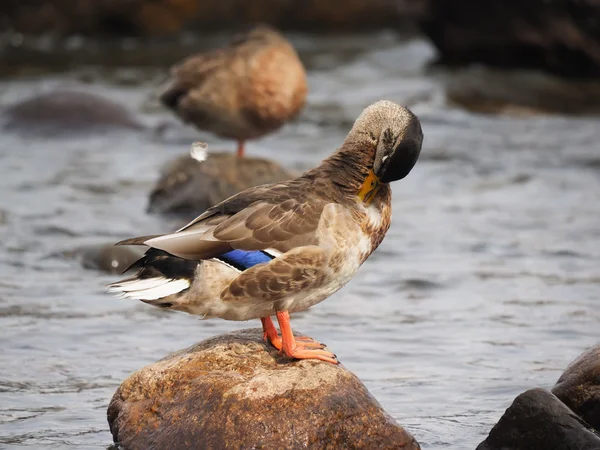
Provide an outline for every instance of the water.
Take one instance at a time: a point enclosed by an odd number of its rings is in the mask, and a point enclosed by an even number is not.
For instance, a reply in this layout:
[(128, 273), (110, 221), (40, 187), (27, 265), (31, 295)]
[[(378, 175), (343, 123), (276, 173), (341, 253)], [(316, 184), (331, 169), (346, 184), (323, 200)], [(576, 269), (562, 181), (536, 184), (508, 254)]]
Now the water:
[[(336, 148), (364, 106), (383, 97), (409, 105), (422, 120), (425, 139), (422, 157), (410, 176), (394, 185), (394, 222), (384, 242), (347, 287), (323, 303), (292, 319), (297, 329), (329, 344), (346, 367), (357, 374), (389, 413), (428, 449), (472, 449), (483, 439), (517, 394), (533, 386), (551, 387), (567, 364), (586, 348), (598, 342), (600, 267), (600, 157), (597, 152), (600, 133), (596, 118), (549, 116), (510, 117), (478, 115), (447, 106), (444, 96), (444, 72), (425, 70), (433, 50), (421, 40), (404, 40), (388, 33), (343, 40), (297, 37), (296, 41), (309, 67), (310, 97), (302, 118), (276, 134), (248, 145), (248, 153), (274, 158), (293, 168), (309, 168)], [(38, 78), (6, 79), (0, 83), (0, 103), (4, 105), (49, 87), (81, 86), (124, 103), (150, 127), (148, 132), (123, 132), (74, 137), (41, 138), (27, 133), (3, 133), (0, 137), (0, 423), (0, 448), (105, 448), (112, 443), (105, 416), (107, 404), (120, 382), (136, 369), (212, 335), (260, 324), (200, 320), (186, 314), (165, 312), (140, 303), (115, 299), (104, 293), (104, 285), (117, 277), (83, 269), (78, 261), (59, 256), (62, 252), (84, 245), (172, 229), (171, 222), (145, 213), (147, 196), (163, 163), (186, 151), (193, 140), (203, 137), (213, 149), (231, 148), (235, 145), (172, 124), (165, 136), (150, 131), (161, 122), (177, 123), (169, 114), (152, 107), (155, 76), (145, 68), (138, 83), (119, 84), (87, 67), (86, 73), (96, 74), (91, 83), (80, 84), (82, 69)]]

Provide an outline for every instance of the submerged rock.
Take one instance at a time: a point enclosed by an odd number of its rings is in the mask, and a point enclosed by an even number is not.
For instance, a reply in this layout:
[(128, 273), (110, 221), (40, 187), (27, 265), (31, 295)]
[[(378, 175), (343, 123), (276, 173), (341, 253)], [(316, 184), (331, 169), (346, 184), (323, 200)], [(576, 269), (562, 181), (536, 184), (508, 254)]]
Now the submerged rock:
[(127, 129), (138, 130), (144, 127), (123, 105), (89, 92), (65, 90), (57, 90), (37, 95), (9, 106), (3, 111), (4, 128), (8, 130), (16, 130), (31, 133), (46, 134), (50, 135), (64, 133), (87, 133), (93, 131), (104, 131), (108, 129)]
[(598, 77), (600, 73), (600, 22), (594, 18), (600, 17), (600, 2), (592, 0), (570, 0), (560, 1), (534, 0), (515, 2), (500, 0), (481, 1), (475, 0), (427, 0), (424, 15), (421, 22), (423, 30), (439, 50), (441, 63), (454, 64), (482, 63), (498, 67), (536, 68), (563, 76), (580, 77)]
[(417, 441), (385, 412), (356, 376), (342, 366), (313, 360), (290, 361), (262, 341), (262, 329), (240, 331), (215, 337), (173, 354), (130, 375), (120, 386), (111, 401), (108, 410), (108, 419), (114, 440), (127, 449), (175, 448), (180, 449), (216, 449), (233, 448), (292, 449), (301, 448), (324, 449), (420, 449)]
[(195, 216), (202, 212), (209, 207), (245, 189), (263, 184), (287, 180), (295, 176), (274, 162), (260, 158), (247, 157), (239, 158), (234, 153), (209, 153), (205, 161), (199, 162), (189, 155), (185, 155), (174, 160), (164, 169), (160, 179), (150, 194), (148, 212), (155, 213), (172, 213)]
[(555, 396), (544, 389), (537, 388), (529, 390), (518, 396), (499, 421), (493, 428), (487, 438), (476, 449), (478, 450), (600, 450), (600, 437), (581, 419)]
[(115, 274), (120, 274), (135, 261), (141, 257), (145, 249), (139, 247), (129, 246), (116, 246), (112, 243), (85, 246), (80, 248), (62, 253), (63, 256), (74, 258), (81, 261), (82, 266), (87, 269), (99, 270), (105, 272)]
[(585, 352), (569, 365), (565, 371), (561, 376), (552, 390), (555, 395), (589, 424), (600, 432), (600, 344)]

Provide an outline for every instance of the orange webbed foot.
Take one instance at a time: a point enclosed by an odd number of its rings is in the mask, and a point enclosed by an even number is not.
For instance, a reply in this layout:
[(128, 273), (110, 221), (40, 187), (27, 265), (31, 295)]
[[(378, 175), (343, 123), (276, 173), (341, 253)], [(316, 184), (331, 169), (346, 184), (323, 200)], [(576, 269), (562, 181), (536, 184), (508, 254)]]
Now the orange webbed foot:
[(296, 346), (292, 348), (284, 348), (285, 355), (291, 358), (298, 359), (316, 359), (328, 362), (334, 364), (339, 364), (336, 355), (329, 351), (312, 348), (307, 348), (300, 344), (296, 344)]
[[(282, 352), (288, 357), (298, 359), (317, 359), (338, 365), (336, 355), (323, 349), (324, 345), (307, 336), (294, 337), (289, 321), (289, 313), (286, 311), (276, 313), (281, 331)], [(272, 329), (275, 329), (274, 324)]]
[[(278, 350), (282, 351), (283, 347), (282, 339), (272, 321), (270, 317), (260, 318), (263, 325), (263, 339)], [(294, 336), (295, 342), (300, 346), (306, 349), (324, 349), (326, 345), (315, 340), (308, 336)]]
[(300, 346), (304, 347), (308, 349), (323, 349), (327, 346), (324, 344), (319, 342), (308, 336), (294, 336), (295, 342)]

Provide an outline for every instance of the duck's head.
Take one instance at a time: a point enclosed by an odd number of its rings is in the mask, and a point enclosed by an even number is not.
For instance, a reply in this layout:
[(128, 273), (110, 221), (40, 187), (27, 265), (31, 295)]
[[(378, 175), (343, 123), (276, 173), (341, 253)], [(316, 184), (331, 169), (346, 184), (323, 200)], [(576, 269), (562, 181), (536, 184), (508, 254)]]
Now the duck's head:
[(383, 100), (375, 103), (366, 108), (355, 122), (351, 134), (356, 133), (371, 141), (375, 148), (371, 169), (378, 182), (387, 183), (404, 178), (413, 168), (420, 154), (423, 139), (423, 135), (419, 119), (408, 109), (389, 101)]

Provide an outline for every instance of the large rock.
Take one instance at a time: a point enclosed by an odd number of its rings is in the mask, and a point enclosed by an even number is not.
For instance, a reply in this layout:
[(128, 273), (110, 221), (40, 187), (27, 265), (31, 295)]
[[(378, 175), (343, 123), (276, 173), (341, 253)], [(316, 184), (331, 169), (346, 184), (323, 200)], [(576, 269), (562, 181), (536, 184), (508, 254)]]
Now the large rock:
[(56, 90), (36, 95), (6, 107), (3, 112), (4, 128), (8, 130), (49, 135), (65, 133), (85, 133), (105, 131), (109, 129), (124, 129), (141, 130), (143, 126), (123, 105), (93, 93), (73, 90)]
[(475, 0), (427, 0), (426, 11), (421, 23), (423, 30), (439, 50), (441, 63), (453, 64), (482, 63), (503, 67), (538, 68), (560, 75), (596, 77), (600, 76), (600, 20), (600, 2), (593, 0), (566, 0), (562, 1), (530, 0), (516, 1), (494, 0), (485, 1)]
[(600, 450), (600, 436), (593, 431), (587, 424), (550, 392), (539, 388), (529, 390), (518, 396), (507, 410), (498, 423), (494, 426), (486, 440), (478, 446), (476, 450)]
[(271, 449), (420, 449), (419, 445), (412, 436), (387, 415), (358, 378), (342, 366), (313, 360), (291, 361), (283, 357), (273, 348), (262, 342), (262, 330), (245, 330), (208, 339), (139, 370), (127, 378), (117, 390), (108, 408), (108, 419), (114, 440), (127, 449)]
[(600, 432), (600, 345), (599, 345), (585, 352), (569, 365), (552, 390), (555, 395), (588, 423)]
[(112, 34), (123, 35), (148, 34), (152, 35), (173, 33), (185, 26), (193, 25), (200, 30), (212, 30), (246, 25), (260, 21), (279, 27), (331, 30), (340, 29), (348, 30), (369, 28), (396, 27), (401, 20), (414, 17), (424, 0), (254, 0), (120, 0), (31, 0), (25, 1), (5, 0), (0, 3), (0, 25), (5, 24), (22, 33), (37, 34), (52, 32), (60, 34)]
[(148, 212), (155, 213), (170, 213), (194, 217), (208, 208), (245, 189), (259, 185), (292, 179), (294, 175), (276, 163), (262, 158), (246, 157), (238, 158), (234, 153), (209, 153), (205, 161), (199, 162), (187, 155), (177, 158), (166, 166), (162, 173), (161, 177), (150, 194), (148, 208)]

